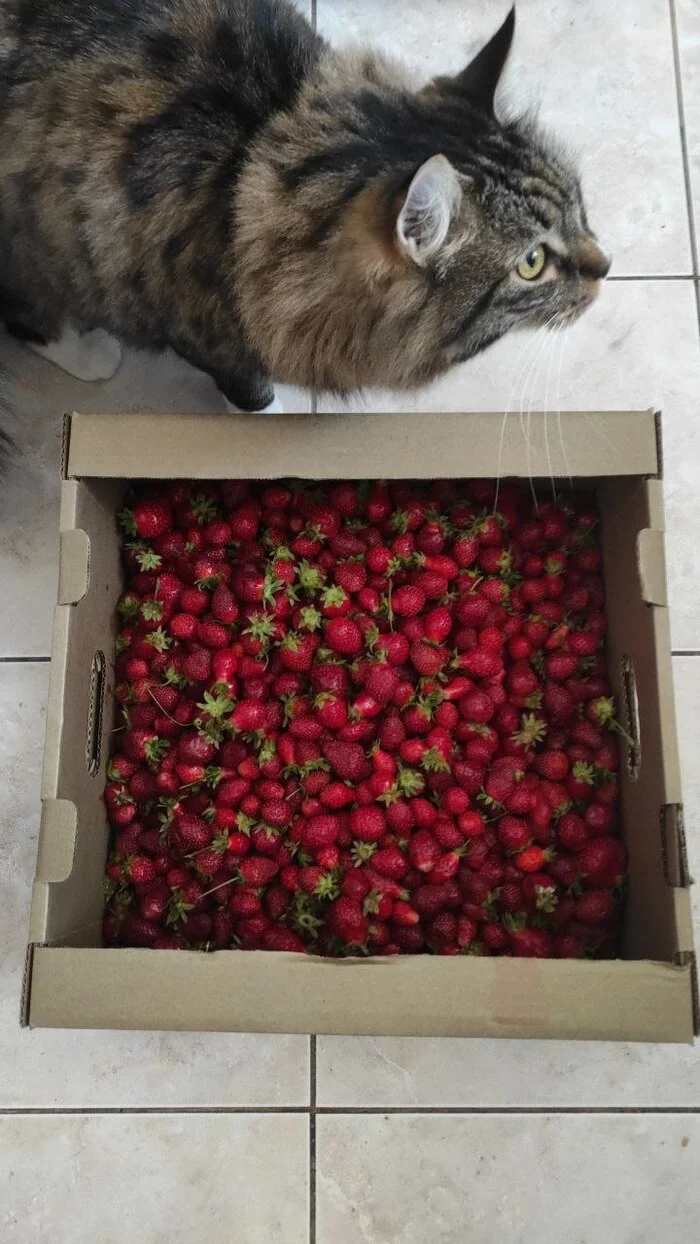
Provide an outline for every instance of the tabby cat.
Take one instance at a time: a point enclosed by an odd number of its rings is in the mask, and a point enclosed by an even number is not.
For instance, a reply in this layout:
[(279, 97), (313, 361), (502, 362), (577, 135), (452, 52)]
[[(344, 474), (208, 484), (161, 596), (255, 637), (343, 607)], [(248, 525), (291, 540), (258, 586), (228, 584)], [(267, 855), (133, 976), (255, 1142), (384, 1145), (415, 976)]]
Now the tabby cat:
[(369, 384), (408, 389), (428, 382), (514, 328), (573, 321), (591, 301), (610, 264), (588, 224), (576, 173), (561, 153), (530, 122), (497, 120), (493, 99), (514, 33), (514, 11), (465, 71), (415, 88), (404, 69), (369, 49), (334, 52), (287, 0), (0, 0), (0, 316), (10, 331), (81, 378), (108, 377), (119, 366), (120, 343), (159, 351), (168, 347), (210, 375), (235, 409), (262, 410), (273, 402), (272, 378), (346, 395)]

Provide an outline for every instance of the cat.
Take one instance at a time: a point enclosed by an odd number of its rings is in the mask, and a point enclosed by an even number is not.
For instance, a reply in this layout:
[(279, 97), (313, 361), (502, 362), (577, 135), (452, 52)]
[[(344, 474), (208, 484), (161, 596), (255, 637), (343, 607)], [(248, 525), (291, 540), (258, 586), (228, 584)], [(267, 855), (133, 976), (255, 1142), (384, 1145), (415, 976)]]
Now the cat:
[(230, 407), (256, 412), (273, 406), (273, 379), (346, 396), (369, 385), (406, 390), (429, 382), (514, 329), (573, 321), (592, 302), (610, 262), (588, 224), (577, 173), (557, 147), (531, 121), (498, 121), (493, 99), (513, 38), (515, 10), (463, 72), (416, 88), (403, 68), (370, 49), (334, 52), (287, 0), (0, 0), (0, 316), (10, 331), (81, 379), (108, 378), (119, 365), (122, 344), (156, 350), (170, 348), (213, 378)]

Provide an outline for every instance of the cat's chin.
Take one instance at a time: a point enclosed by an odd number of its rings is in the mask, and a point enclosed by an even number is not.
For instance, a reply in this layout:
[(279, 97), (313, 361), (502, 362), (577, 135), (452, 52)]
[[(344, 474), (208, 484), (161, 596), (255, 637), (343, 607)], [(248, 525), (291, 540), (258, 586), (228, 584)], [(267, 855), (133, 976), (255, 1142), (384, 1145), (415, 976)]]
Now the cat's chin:
[(231, 403), (226, 397), (223, 398), (227, 412), (236, 414), (241, 413), (248, 414), (252, 413), (257, 414), (285, 414), (284, 409), (279, 398), (276, 396), (268, 406), (253, 412), (244, 410)]

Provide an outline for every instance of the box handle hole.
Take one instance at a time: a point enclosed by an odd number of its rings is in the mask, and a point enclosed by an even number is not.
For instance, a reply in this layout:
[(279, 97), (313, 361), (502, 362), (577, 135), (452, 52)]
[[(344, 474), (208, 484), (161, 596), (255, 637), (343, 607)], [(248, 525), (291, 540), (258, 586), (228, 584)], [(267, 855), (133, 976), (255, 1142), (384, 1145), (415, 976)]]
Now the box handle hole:
[(94, 655), (91, 666), (86, 743), (86, 764), (89, 775), (96, 775), (100, 766), (102, 728), (106, 683), (106, 659), (104, 653), (98, 649)]
[(638, 780), (641, 764), (641, 733), (640, 728), (639, 705), (634, 668), (632, 661), (627, 655), (622, 658), (622, 680), (624, 725), (631, 740), (627, 746), (627, 767), (630, 777), (634, 780)]

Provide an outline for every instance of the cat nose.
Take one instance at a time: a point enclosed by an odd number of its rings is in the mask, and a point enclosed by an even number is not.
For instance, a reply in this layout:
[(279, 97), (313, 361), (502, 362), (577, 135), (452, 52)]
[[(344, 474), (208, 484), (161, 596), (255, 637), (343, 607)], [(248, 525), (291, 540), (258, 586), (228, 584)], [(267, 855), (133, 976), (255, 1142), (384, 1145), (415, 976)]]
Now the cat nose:
[(586, 238), (580, 243), (578, 258), (578, 269), (583, 276), (599, 280), (606, 278), (611, 266), (612, 258), (600, 245), (595, 238), (591, 236)]

